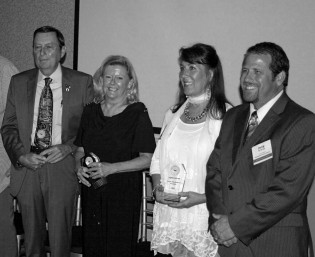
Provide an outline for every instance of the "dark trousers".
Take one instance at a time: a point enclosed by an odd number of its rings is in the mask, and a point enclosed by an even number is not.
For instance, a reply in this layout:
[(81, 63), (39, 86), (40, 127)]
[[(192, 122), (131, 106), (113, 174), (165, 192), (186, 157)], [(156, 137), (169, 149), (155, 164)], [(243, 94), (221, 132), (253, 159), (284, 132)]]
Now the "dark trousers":
[(0, 256), (3, 257), (16, 257), (17, 255), (17, 241), (16, 232), (13, 221), (13, 197), (10, 195), (8, 186), (4, 191), (0, 193), (0, 249)]
[(28, 169), (21, 189), (17, 197), (21, 209), (23, 224), (25, 232), (25, 242), (26, 256), (37, 257), (46, 257), (44, 245), (46, 236), (46, 219), (48, 222), (48, 230), (50, 250), (52, 257), (70, 257), (72, 229), (75, 211), (75, 201), (78, 190), (78, 183), (76, 175), (74, 171), (74, 161), (72, 156), (68, 156), (63, 160), (55, 164), (46, 164), (41, 168), (34, 171)]

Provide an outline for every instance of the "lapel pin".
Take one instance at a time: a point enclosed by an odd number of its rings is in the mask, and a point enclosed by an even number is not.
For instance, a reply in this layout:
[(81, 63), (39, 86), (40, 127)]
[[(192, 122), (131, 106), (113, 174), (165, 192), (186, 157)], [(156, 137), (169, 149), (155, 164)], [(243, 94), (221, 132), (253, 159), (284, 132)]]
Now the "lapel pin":
[(65, 88), (66, 92), (69, 92), (71, 87), (70, 85), (66, 85), (66, 90)]

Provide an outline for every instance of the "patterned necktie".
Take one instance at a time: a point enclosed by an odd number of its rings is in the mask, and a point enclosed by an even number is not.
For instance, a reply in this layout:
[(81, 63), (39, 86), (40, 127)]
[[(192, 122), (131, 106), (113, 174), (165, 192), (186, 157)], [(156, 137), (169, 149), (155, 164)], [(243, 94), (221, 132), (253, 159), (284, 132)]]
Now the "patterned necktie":
[(253, 133), (257, 127), (258, 125), (258, 120), (257, 111), (255, 110), (251, 115), (250, 120), (249, 120), (247, 129), (246, 134), (245, 141), (248, 140), (248, 139)]
[(49, 78), (45, 78), (45, 85), (42, 91), (40, 99), (39, 106), (37, 125), (34, 142), (35, 146), (43, 150), (48, 148), (51, 144), (52, 130), (53, 108), (53, 96), (52, 91), (50, 87), (50, 83), (52, 82), (52, 79), (48, 77)]

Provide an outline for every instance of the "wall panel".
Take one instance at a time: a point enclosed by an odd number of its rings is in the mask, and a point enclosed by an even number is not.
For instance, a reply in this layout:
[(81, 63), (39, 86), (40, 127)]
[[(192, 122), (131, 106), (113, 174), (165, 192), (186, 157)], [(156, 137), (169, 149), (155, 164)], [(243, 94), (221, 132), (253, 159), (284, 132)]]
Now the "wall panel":
[(67, 57), (64, 65), (71, 68), (73, 67), (73, 50), (74, 20), (75, 0), (0, 0), (0, 15), (1, 19), (0, 26), (0, 54), (11, 60), (21, 72), (34, 67), (34, 63), (32, 53), (32, 39), (34, 30), (39, 27), (46, 25), (50, 25), (59, 29), (65, 37), (67, 50)]

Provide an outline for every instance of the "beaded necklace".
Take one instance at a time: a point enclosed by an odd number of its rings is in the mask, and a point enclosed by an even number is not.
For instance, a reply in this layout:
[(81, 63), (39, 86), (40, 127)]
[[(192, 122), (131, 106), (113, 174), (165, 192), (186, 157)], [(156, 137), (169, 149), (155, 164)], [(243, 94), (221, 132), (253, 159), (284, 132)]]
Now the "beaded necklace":
[(209, 108), (207, 105), (200, 114), (194, 117), (191, 117), (189, 114), (189, 109), (190, 103), (187, 103), (187, 104), (184, 110), (184, 114), (187, 120), (192, 121), (190, 122), (195, 122), (203, 118), (207, 113), (209, 109)]

